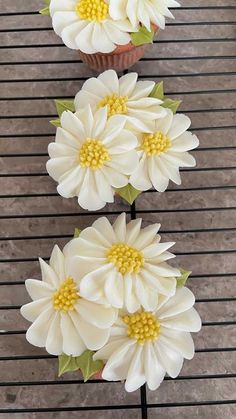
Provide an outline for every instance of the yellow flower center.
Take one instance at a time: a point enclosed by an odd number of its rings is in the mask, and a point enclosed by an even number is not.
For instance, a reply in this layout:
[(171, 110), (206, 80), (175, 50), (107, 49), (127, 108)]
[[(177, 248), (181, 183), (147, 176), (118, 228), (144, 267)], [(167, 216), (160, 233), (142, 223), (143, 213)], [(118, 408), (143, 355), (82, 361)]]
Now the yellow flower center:
[(119, 243), (120, 244), (115, 244), (111, 247), (107, 253), (107, 258), (109, 262), (113, 263), (119, 272), (123, 275), (130, 273), (138, 273), (143, 265), (144, 259), (142, 253), (127, 244)]
[(116, 114), (127, 114), (127, 105), (128, 97), (126, 96), (120, 96), (115, 93), (113, 94), (105, 97), (99, 102), (98, 107), (99, 108), (107, 106), (108, 108), (108, 116), (110, 117)]
[(137, 312), (133, 314), (124, 316), (123, 319), (124, 322), (127, 326), (127, 334), (131, 339), (136, 339), (138, 343), (142, 345), (148, 341), (153, 341), (157, 339), (160, 334), (160, 324), (153, 314), (145, 311), (140, 311), (142, 312)]
[(74, 310), (74, 308), (75, 304), (80, 297), (78, 292), (77, 290), (77, 286), (75, 282), (72, 278), (69, 277), (63, 282), (58, 290), (54, 293), (53, 298), (53, 305), (55, 310), (66, 312)]
[(108, 5), (104, 0), (79, 0), (75, 8), (76, 12), (82, 20), (95, 21), (100, 22), (106, 19), (107, 18), (109, 6)]
[(111, 160), (107, 148), (103, 146), (103, 145), (100, 140), (92, 139), (88, 138), (82, 145), (80, 150), (79, 153), (78, 160), (81, 167), (85, 167), (90, 168), (94, 170), (99, 169), (103, 166), (105, 162)]
[(149, 156), (156, 155), (160, 155), (161, 153), (165, 153), (171, 146), (171, 141), (164, 133), (160, 132), (157, 132), (153, 134), (144, 134), (143, 137), (142, 143), (140, 148), (145, 151), (145, 153)]

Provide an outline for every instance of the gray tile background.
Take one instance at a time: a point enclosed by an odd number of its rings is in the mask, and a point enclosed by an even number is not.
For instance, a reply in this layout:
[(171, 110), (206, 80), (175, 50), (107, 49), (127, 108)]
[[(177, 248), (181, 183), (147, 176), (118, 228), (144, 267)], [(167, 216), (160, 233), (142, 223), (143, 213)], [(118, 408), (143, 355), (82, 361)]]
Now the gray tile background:
[[(236, 8), (235, 0), (181, 0), (183, 8), (173, 11), (176, 17), (158, 37), (145, 56), (134, 68), (143, 78), (164, 79), (166, 93), (171, 97), (183, 100), (181, 109), (192, 118), (192, 130), (198, 134), (201, 146), (194, 153), (198, 164), (196, 168), (182, 172), (183, 183), (180, 188), (172, 184), (165, 194), (150, 192), (142, 194), (136, 202), (137, 215), (143, 217), (144, 223), (161, 222), (163, 240), (174, 240), (178, 263), (194, 271), (189, 285), (196, 295), (198, 309), (205, 325), (195, 339), (197, 351), (194, 361), (186, 362), (179, 378), (175, 380), (167, 379), (157, 392), (147, 392), (148, 418), (207, 419), (236, 418), (235, 400), (236, 396), (236, 312), (235, 308), (236, 280), (236, 227), (236, 176), (236, 126), (235, 122), (236, 94), (235, 72)], [(39, 276), (38, 256), (48, 257), (54, 244), (63, 245), (73, 233), (74, 227), (86, 227), (98, 216), (79, 209), (75, 200), (66, 200), (56, 195), (56, 184), (46, 175), (47, 145), (53, 138), (55, 129), (47, 122), (55, 116), (54, 97), (73, 97), (85, 79), (95, 74), (79, 61), (77, 53), (64, 47), (52, 30), (49, 18), (40, 16), (35, 12), (42, 6), (42, 2), (34, 0), (0, 0), (0, 240), (0, 419), (30, 419), (53, 418), (141, 419), (140, 391), (127, 395), (121, 383), (97, 383), (81, 384), (79, 372), (57, 379), (57, 361), (48, 357), (46, 351), (30, 346), (23, 335), (28, 323), (19, 315), (19, 306), (28, 301), (23, 282), (25, 278)], [(130, 207), (118, 198), (116, 204), (105, 208), (103, 212), (108, 212), (110, 220), (123, 210), (130, 212)], [(78, 407), (95, 409), (99, 405), (99, 410), (78, 411)], [(113, 411), (112, 405), (120, 408)]]

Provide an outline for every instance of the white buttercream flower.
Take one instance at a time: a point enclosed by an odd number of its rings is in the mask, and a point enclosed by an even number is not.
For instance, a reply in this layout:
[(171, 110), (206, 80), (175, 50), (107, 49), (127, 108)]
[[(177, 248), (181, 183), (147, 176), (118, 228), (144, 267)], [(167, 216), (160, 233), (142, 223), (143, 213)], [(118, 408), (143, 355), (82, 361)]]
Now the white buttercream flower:
[(150, 390), (156, 390), (160, 385), (163, 380), (166, 373), (173, 378), (177, 377), (182, 367), (184, 358), (188, 359), (192, 359), (194, 355), (194, 344), (190, 332), (198, 332), (201, 327), (201, 321), (199, 315), (193, 307), (194, 301), (194, 296), (191, 291), (184, 287), (177, 290), (175, 296), (169, 298), (162, 298), (159, 302), (157, 309), (153, 312), (137, 312), (131, 315), (127, 313), (121, 314), (116, 322), (112, 327), (109, 342), (94, 355), (94, 359), (104, 360), (106, 364), (102, 373), (103, 379), (110, 381), (126, 380), (125, 387), (128, 392), (135, 391), (146, 382)]
[(166, 251), (175, 243), (160, 243), (160, 236), (156, 236), (160, 225), (155, 224), (140, 230), (142, 219), (133, 220), (126, 226), (126, 216), (123, 212), (116, 220), (112, 226), (106, 217), (102, 217), (95, 221), (92, 226), (82, 231), (79, 238), (73, 240), (64, 247), (65, 254), (72, 258), (70, 262), (73, 275), (79, 274), (79, 279), (81, 279), (80, 292), (83, 297), (101, 304), (109, 304), (116, 308), (125, 308), (130, 312), (136, 312), (141, 306), (146, 310), (153, 310), (157, 307), (159, 293), (168, 296), (174, 295), (176, 288), (176, 277), (180, 276), (179, 270), (168, 265), (166, 261), (176, 256)]
[(112, 52), (118, 45), (127, 45), (131, 40), (129, 32), (134, 32), (134, 28), (127, 18), (114, 21), (109, 14), (109, 6), (107, 0), (51, 0), (50, 5), (50, 14), (52, 18), (53, 27), (57, 35), (61, 37), (66, 46), (72, 49), (78, 49), (85, 53), (92, 54), (97, 52), (108, 53)]
[(138, 73), (129, 73), (119, 78), (114, 70), (107, 70), (98, 76), (98, 78), (91, 78), (86, 81), (81, 89), (77, 94), (75, 98), (75, 105), (76, 109), (80, 109), (89, 104), (94, 111), (101, 107), (108, 106), (108, 116), (119, 114), (123, 115), (126, 119), (128, 125), (138, 131), (151, 132), (154, 125), (153, 121), (166, 115), (166, 110), (160, 106), (161, 100), (149, 96), (155, 86), (155, 82), (151, 81), (137, 81), (138, 77)]
[(110, 0), (110, 4), (109, 9), (111, 17), (115, 20), (119, 20), (126, 19), (127, 16), (135, 29), (141, 22), (149, 31), (152, 22), (162, 29), (166, 28), (165, 27), (165, 17), (174, 18), (174, 17), (168, 8), (171, 7), (180, 7), (180, 5), (177, 1), (173, 0)]
[(47, 168), (48, 172), (59, 184), (57, 188), (59, 194), (66, 198), (78, 196), (79, 205), (84, 208), (90, 210), (97, 210), (103, 208), (107, 202), (114, 202), (114, 188), (120, 188), (128, 185), (128, 176), (136, 169), (138, 162), (138, 155), (135, 149), (137, 145), (137, 138), (129, 131), (124, 129), (125, 121), (123, 117), (115, 115), (107, 121), (107, 108), (101, 108), (94, 115), (88, 105), (85, 109), (74, 114), (69, 111), (65, 111), (61, 117), (61, 128), (57, 129), (56, 139), (54, 143), (49, 144), (48, 152), (51, 158), (47, 163)]
[(52, 253), (49, 265), (40, 258), (40, 263), (42, 274), (42, 281), (33, 279), (26, 280), (26, 288), (33, 301), (21, 307), (21, 314), (32, 323), (26, 334), (27, 340), (32, 344), (39, 347), (45, 347), (48, 353), (59, 356), (62, 352), (68, 355), (79, 356), (87, 349), (94, 350), (100, 349), (107, 341), (109, 336), (110, 327), (116, 319), (117, 315), (116, 310), (87, 301), (80, 296), (79, 285), (79, 281), (74, 279), (71, 275), (69, 267), (64, 257), (64, 255), (56, 245)]
[(195, 158), (186, 152), (197, 147), (199, 143), (198, 137), (187, 130), (191, 124), (190, 119), (185, 115), (181, 114), (173, 115), (172, 111), (167, 108), (167, 114), (164, 118), (160, 119), (155, 122), (155, 127), (152, 134), (148, 133), (138, 134), (139, 144), (139, 150), (140, 162), (136, 169), (130, 177), (130, 181), (131, 185), (141, 191), (149, 190), (152, 186), (158, 191), (161, 192), (165, 191), (168, 186), (170, 179), (179, 186), (181, 183), (181, 179), (179, 171), (179, 167), (193, 167), (196, 163)]

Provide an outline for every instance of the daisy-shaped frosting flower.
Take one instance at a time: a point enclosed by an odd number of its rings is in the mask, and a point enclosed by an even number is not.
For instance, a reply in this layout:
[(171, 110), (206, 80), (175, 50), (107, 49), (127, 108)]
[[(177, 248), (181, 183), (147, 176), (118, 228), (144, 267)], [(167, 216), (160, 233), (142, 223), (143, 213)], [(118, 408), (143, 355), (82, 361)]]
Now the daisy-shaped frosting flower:
[(154, 120), (162, 117), (166, 115), (166, 110), (160, 106), (161, 100), (149, 96), (155, 86), (155, 82), (149, 81), (137, 81), (138, 77), (138, 73), (129, 73), (119, 78), (114, 70), (107, 70), (98, 76), (98, 78), (91, 78), (86, 81), (81, 89), (77, 94), (75, 98), (75, 105), (76, 109), (81, 109), (88, 104), (92, 107), (93, 111), (107, 105), (108, 109), (108, 116), (119, 114), (124, 116), (129, 126), (138, 131), (151, 132), (154, 127)]
[(95, 221), (92, 226), (82, 231), (79, 238), (73, 240), (66, 245), (64, 250), (66, 255), (71, 258), (70, 263), (73, 274), (79, 274), (81, 279), (80, 292), (83, 297), (100, 304), (108, 304), (116, 308), (124, 308), (133, 313), (142, 307), (146, 310), (153, 310), (157, 307), (159, 293), (168, 296), (174, 295), (176, 288), (176, 277), (181, 276), (179, 271), (165, 262), (175, 256), (167, 251), (174, 243), (160, 243), (160, 236), (156, 235), (161, 225), (157, 224), (141, 229), (141, 219), (134, 220), (126, 225), (126, 216), (123, 212), (116, 220), (112, 227), (107, 217), (102, 217)]
[(109, 8), (111, 17), (115, 20), (122, 20), (128, 17), (133, 26), (133, 27), (137, 27), (141, 22), (149, 31), (152, 22), (162, 29), (166, 28), (165, 27), (165, 17), (174, 18), (174, 17), (168, 8), (171, 7), (180, 7), (180, 5), (177, 1), (173, 0), (110, 0), (110, 4)]
[(150, 390), (156, 390), (164, 379), (166, 373), (173, 378), (177, 377), (182, 367), (184, 358), (188, 359), (192, 359), (194, 355), (194, 344), (190, 332), (198, 332), (201, 327), (201, 321), (199, 315), (193, 307), (194, 301), (194, 296), (191, 291), (184, 287), (177, 290), (175, 295), (170, 298), (161, 298), (156, 310), (152, 312), (142, 311), (138, 311), (132, 314), (126, 313), (120, 314), (117, 321), (112, 327), (109, 342), (94, 355), (94, 360), (104, 360), (106, 364), (102, 373), (103, 380), (111, 381), (126, 380), (125, 387), (128, 392), (135, 391), (146, 382)]
[(149, 190), (152, 186), (158, 191), (161, 192), (165, 191), (168, 186), (170, 180), (180, 186), (181, 180), (179, 170), (180, 167), (193, 167), (196, 163), (195, 159), (187, 151), (194, 149), (199, 145), (198, 137), (187, 130), (191, 124), (190, 119), (185, 115), (181, 114), (173, 115), (172, 111), (167, 108), (167, 115), (163, 118), (155, 121), (155, 127), (152, 133), (147, 133), (137, 134), (139, 141), (139, 153), (140, 159), (139, 164), (131, 176), (130, 181), (131, 185), (141, 191)]
[(123, 117), (116, 115), (107, 120), (107, 108), (101, 108), (93, 114), (89, 105), (86, 108), (73, 114), (71, 111), (65, 111), (61, 117), (61, 126), (57, 130), (56, 138), (55, 142), (49, 145), (48, 151), (51, 158), (47, 163), (47, 170), (51, 177), (59, 183), (57, 189), (59, 194), (66, 198), (77, 196), (79, 205), (83, 208), (90, 210), (97, 210), (103, 208), (107, 202), (114, 202), (114, 188), (120, 188), (128, 185), (128, 176), (136, 169), (138, 162), (138, 155), (135, 149), (137, 146), (137, 138), (129, 131), (124, 129), (125, 121)]
[(26, 280), (26, 287), (29, 294), (33, 301), (21, 307), (21, 313), (26, 319), (32, 323), (26, 334), (27, 340), (32, 344), (39, 347), (45, 347), (48, 353), (55, 355), (59, 355), (63, 353), (68, 355), (79, 356), (87, 349), (94, 350), (100, 349), (107, 341), (110, 333), (110, 327), (116, 319), (117, 315), (116, 311), (111, 308), (105, 307), (89, 301), (81, 297), (79, 289), (79, 282), (71, 276), (69, 266), (66, 261), (64, 255), (56, 245), (51, 255), (49, 265), (40, 258), (40, 263), (42, 274), (42, 280), (30, 279)]
[(78, 49), (85, 53), (92, 54), (97, 52), (108, 53), (112, 52), (118, 45), (125, 45), (129, 43), (131, 39), (129, 33), (135, 30), (130, 22), (127, 18), (123, 19), (113, 20), (109, 14), (109, 6), (108, 1), (104, 0), (51, 0), (50, 5), (50, 14), (52, 18), (52, 24), (55, 31), (62, 39), (65, 45), (72, 49)]

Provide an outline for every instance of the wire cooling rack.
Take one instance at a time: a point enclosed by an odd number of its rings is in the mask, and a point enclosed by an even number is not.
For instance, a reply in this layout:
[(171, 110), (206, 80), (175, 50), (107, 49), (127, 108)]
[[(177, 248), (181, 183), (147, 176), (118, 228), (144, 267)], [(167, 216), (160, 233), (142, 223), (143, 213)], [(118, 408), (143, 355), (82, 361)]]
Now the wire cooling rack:
[[(0, 163), (0, 268), (0, 418), (34, 419), (49, 418), (112, 418), (121, 419), (160, 418), (236, 418), (235, 398), (236, 390), (235, 300), (236, 280), (236, 239), (235, 235), (236, 215), (236, 175), (235, 76), (236, 5), (234, 0), (183, 0), (181, 9), (173, 10), (177, 20), (168, 22), (166, 30), (161, 33), (143, 60), (134, 67), (142, 79), (164, 80), (166, 95), (184, 101), (180, 109), (192, 118), (192, 130), (199, 136), (200, 146), (194, 153), (198, 164), (196, 168), (182, 171), (183, 184), (179, 187), (170, 186), (165, 195), (152, 191), (142, 194), (131, 208), (119, 199), (114, 204), (95, 214), (81, 211), (74, 200), (65, 200), (57, 195), (55, 184), (46, 174), (47, 144), (54, 139), (55, 132), (48, 122), (56, 116), (53, 98), (72, 98), (87, 78), (93, 75), (79, 60), (76, 52), (65, 48), (53, 32), (49, 18), (38, 15), (37, 10), (43, 5), (34, 0), (0, 0)], [(31, 346), (25, 341), (25, 331), (28, 325), (19, 315), (19, 307), (29, 300), (24, 287), (25, 278), (39, 276), (38, 256), (48, 258), (54, 244), (64, 245), (71, 237), (75, 227), (83, 228), (89, 225), (100, 215), (106, 215), (112, 220), (122, 211), (126, 211), (131, 218), (142, 217), (145, 223), (162, 222), (161, 239), (177, 241), (174, 250), (177, 255), (177, 263), (193, 271), (189, 285), (197, 297), (196, 306), (203, 319), (203, 330), (195, 336), (196, 352), (194, 360), (186, 362), (180, 375), (175, 381), (167, 377), (158, 392), (149, 392), (144, 385), (141, 390), (131, 394), (125, 393), (123, 383), (105, 383), (97, 379), (84, 384), (78, 373), (69, 374), (59, 379), (57, 375), (57, 360), (42, 350)]]

